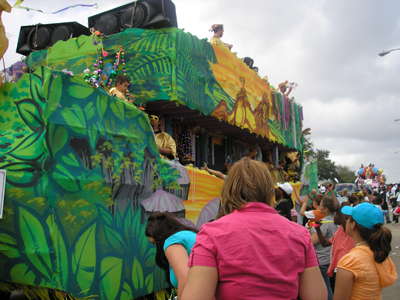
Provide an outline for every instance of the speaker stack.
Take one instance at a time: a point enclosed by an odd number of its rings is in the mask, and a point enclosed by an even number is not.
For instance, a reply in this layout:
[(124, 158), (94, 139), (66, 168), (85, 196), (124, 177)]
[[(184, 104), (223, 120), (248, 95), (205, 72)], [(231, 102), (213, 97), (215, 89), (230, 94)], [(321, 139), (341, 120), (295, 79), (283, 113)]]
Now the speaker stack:
[(73, 37), (78, 37), (81, 35), (90, 35), (90, 28), (93, 28), (105, 35), (111, 35), (120, 32), (127, 28), (138, 28), (157, 29), (167, 27), (177, 27), (177, 22), (175, 6), (171, 0), (139, 0), (113, 9), (90, 17), (88, 19), (89, 28), (88, 28), (76, 22), (72, 22), (51, 24), (41, 24), (21, 27), (16, 52), (22, 55), (28, 56), (33, 51), (43, 50), (61, 40), (65, 41)]
[(127, 28), (138, 28), (157, 29), (167, 27), (177, 27), (177, 22), (175, 6), (171, 0), (139, 0), (113, 9), (90, 17), (88, 19), (89, 28), (93, 28), (105, 35), (111, 35), (119, 32)]
[(19, 38), (16, 51), (19, 54), (27, 56), (33, 51), (41, 50), (53, 45), (60, 40), (65, 41), (72, 37), (78, 37), (81, 35), (90, 35), (90, 30), (86, 27), (76, 22), (65, 22), (67, 23), (45, 24), (41, 24), (29, 26), (22, 26), (20, 30)]

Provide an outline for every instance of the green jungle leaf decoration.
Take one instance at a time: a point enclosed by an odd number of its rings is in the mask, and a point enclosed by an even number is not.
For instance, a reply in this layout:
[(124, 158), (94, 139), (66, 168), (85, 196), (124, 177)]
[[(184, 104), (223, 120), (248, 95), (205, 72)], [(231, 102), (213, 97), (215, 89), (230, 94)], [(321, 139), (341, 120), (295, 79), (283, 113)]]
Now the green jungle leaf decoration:
[(121, 294), (120, 300), (129, 300), (133, 299), (132, 291), (129, 285), (125, 282), (124, 281), (123, 288)]
[(37, 163), (13, 163), (2, 166), (3, 169), (7, 170), (7, 183), (17, 187), (23, 187), (27, 188), (35, 186), (37, 182), (40, 178), (42, 174), (41, 169)]
[(129, 248), (132, 249), (135, 247), (134, 242), (131, 237), (133, 236), (137, 236), (134, 231), (134, 228), (136, 228), (137, 223), (137, 219), (134, 225), (133, 219), (133, 213), (131, 209), (127, 209), (125, 212), (123, 219), (123, 231), (125, 235), (125, 240), (127, 240), (129, 244)]
[(26, 137), (20, 144), (10, 151), (7, 154), (19, 160), (26, 161), (37, 161), (44, 155), (43, 134), (39, 132), (40, 133), (33, 133)]
[(146, 277), (145, 281), (145, 285), (146, 283), (148, 293), (151, 293), (153, 291), (154, 279), (154, 274), (150, 274)]
[(124, 122), (125, 121), (124, 110), (123, 105), (120, 103), (119, 102), (123, 100), (116, 99), (116, 101), (111, 103), (110, 106), (112, 111), (116, 117), (120, 119), (120, 120)]
[(5, 233), (0, 233), (0, 253), (1, 253), (5, 255), (10, 259), (14, 259), (19, 257), (19, 253), (16, 239), (9, 234), (4, 232)]
[(96, 102), (96, 107), (99, 114), (100, 120), (101, 122), (103, 119), (103, 118), (108, 106), (108, 102), (103, 98), (100, 96), (98, 96)]
[(49, 229), (52, 242), (54, 246), (55, 258), (56, 260), (54, 272), (59, 276), (54, 276), (53, 278), (56, 282), (55, 284), (57, 288), (61, 290), (65, 290), (68, 288), (68, 284), (70, 273), (70, 248), (67, 243), (67, 239), (60, 223), (58, 217), (56, 213), (50, 213), (47, 219), (46, 223)]
[(88, 295), (89, 290), (93, 282), (95, 274), (96, 264), (96, 223), (92, 223), (86, 230), (78, 239), (72, 247), (73, 251), (72, 260), (72, 270), (75, 276), (77, 282), (84, 296)]
[(92, 102), (91, 102), (87, 104), (84, 109), (85, 114), (87, 119), (90, 120), (95, 114), (95, 109)]
[(48, 148), (51, 152), (52, 156), (56, 155), (67, 143), (69, 139), (69, 135), (67, 129), (63, 126), (58, 125), (51, 123), (50, 122), (47, 126), (46, 133), (46, 140)]
[(153, 247), (147, 252), (146, 257), (145, 263), (146, 267), (151, 268), (155, 266), (156, 266), (155, 259), (156, 252), (156, 248)]
[(77, 107), (77, 105), (73, 105), (76, 107), (68, 108), (70, 107), (65, 107), (62, 109), (62, 113), (61, 113), (65, 120), (66, 124), (68, 124), (72, 130), (79, 134), (85, 134), (86, 132), (86, 123), (85, 118), (82, 112), (79, 111), (79, 107), (77, 110), (73, 110)]
[(65, 163), (70, 167), (79, 167), (81, 166), (79, 162), (78, 161), (77, 157), (75, 157), (73, 153), (69, 153), (69, 155), (65, 155), (61, 157), (61, 160)]
[(95, 149), (97, 143), (98, 135), (98, 130), (96, 126), (94, 125), (90, 125), (89, 128), (88, 133), (90, 141), (90, 146), (93, 148), (91, 149)]
[(41, 106), (35, 101), (32, 99), (22, 99), (24, 100), (16, 101), (15, 103), (17, 107), (19, 113), (21, 117), (26, 124), (32, 131), (37, 133), (39, 132), (43, 132), (44, 126), (43, 122), (41, 118), (42, 110)]
[(80, 82), (80, 84), (75, 85), (71, 85), (69, 88), (69, 92), (70, 96), (80, 99), (85, 99), (91, 95), (94, 91), (94, 89), (89, 89), (82, 85), (82, 82)]
[(100, 274), (100, 299), (111, 300), (117, 299), (117, 296), (119, 292), (119, 286), (116, 286), (115, 283), (121, 284), (122, 275), (122, 271), (123, 259), (116, 257), (106, 257), (101, 261)]
[(80, 189), (79, 183), (75, 180), (75, 178), (67, 168), (61, 164), (57, 164), (55, 168), (55, 170), (52, 175), (53, 175), (54, 180), (64, 189), (71, 192), (78, 192)]
[(101, 217), (104, 222), (106, 226), (112, 226), (114, 222), (114, 220), (110, 212), (105, 207), (98, 205), (96, 205), (96, 209), (97, 207), (99, 217)]
[(50, 257), (50, 251), (48, 241), (50, 234), (39, 220), (40, 216), (35, 212), (29, 208), (18, 204), (16, 207), (18, 223), (18, 233), (23, 242), (23, 246), (25, 250), (25, 254), (34, 267), (41, 273), (41, 275), (46, 281), (51, 282), (52, 272), (52, 263)]
[(10, 277), (11, 281), (23, 283), (31, 285), (36, 285), (40, 283), (41, 282), (37, 282), (35, 273), (30, 269), (26, 263), (21, 263), (14, 265), (10, 272)]
[(68, 95), (68, 91), (63, 81), (63, 76), (55, 73), (46, 80), (44, 84), (48, 84), (47, 89), (45, 85), (42, 89), (46, 89), (47, 98), (49, 102), (47, 104), (44, 108), (43, 117), (46, 121), (52, 116), (55, 111), (62, 107), (61, 105), (63, 98), (69, 99), (66, 95)]
[[(111, 226), (115, 224), (107, 225), (107, 220), (103, 219), (98, 228), (97, 234), (98, 240), (101, 245), (101, 253), (112, 253), (116, 254), (123, 255), (127, 248), (124, 240), (119, 232), (118, 228)], [(101, 215), (104, 216), (104, 214)]]
[(135, 256), (132, 268), (132, 277), (133, 285), (135, 289), (142, 289), (144, 284), (143, 271), (142, 267), (139, 261), (138, 261), (136, 257)]
[(30, 86), (32, 99), (37, 100), (35, 101), (45, 102), (45, 98), (43, 96), (42, 90), (43, 82), (43, 78), (37, 74), (32, 74), (30, 77), (31, 83), (30, 81)]

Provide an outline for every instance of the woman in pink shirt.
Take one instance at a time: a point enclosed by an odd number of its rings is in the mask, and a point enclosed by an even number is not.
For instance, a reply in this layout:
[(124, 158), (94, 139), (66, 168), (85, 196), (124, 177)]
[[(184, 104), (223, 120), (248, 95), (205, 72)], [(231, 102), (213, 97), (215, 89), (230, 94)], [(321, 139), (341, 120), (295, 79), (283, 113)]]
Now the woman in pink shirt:
[(319, 269), (315, 251), (311, 241), (310, 235), (305, 228), (281, 216), (270, 206), (274, 195), (274, 184), (268, 169), (265, 164), (250, 159), (246, 157), (235, 164), (231, 169), (228, 177), (223, 185), (221, 194), (222, 206), (225, 216), (211, 223), (204, 224), (197, 236), (188, 262), (189, 272), (187, 282), (180, 300), (202, 300), (223, 299), (294, 299), (327, 300), (327, 291)]

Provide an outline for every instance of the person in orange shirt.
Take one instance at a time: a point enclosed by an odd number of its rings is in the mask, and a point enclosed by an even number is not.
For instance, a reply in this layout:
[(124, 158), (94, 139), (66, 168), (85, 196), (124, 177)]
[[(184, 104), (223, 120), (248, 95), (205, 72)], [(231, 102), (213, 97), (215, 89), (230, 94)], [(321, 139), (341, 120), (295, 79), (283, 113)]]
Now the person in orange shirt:
[(312, 207), (315, 209), (307, 211), (307, 207), (308, 201), (304, 201), (300, 211), (300, 215), (307, 217), (310, 221), (308, 224), (309, 228), (312, 226), (315, 220), (321, 220), (327, 216), (321, 212), (321, 207), (320, 209), (321, 202), (324, 196), (323, 194), (316, 194), (312, 199)]
[(397, 280), (397, 274), (393, 263), (389, 256), (391, 249), (391, 245), (392, 235), (390, 230), (384, 226), (384, 217), (382, 211), (377, 207), (369, 203), (362, 203), (354, 207), (346, 206), (341, 209), (343, 214), (349, 216), (346, 223), (346, 233), (354, 239), (355, 247), (349, 253), (339, 260), (337, 273), (334, 300), (356, 300), (360, 299), (381, 300), (383, 288), (391, 285)]

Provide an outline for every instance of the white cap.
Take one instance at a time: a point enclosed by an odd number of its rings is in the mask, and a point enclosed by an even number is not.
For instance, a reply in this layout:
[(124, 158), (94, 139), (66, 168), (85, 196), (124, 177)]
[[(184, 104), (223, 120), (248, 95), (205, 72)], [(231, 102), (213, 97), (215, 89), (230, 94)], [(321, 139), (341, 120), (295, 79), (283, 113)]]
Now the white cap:
[(291, 195), (293, 191), (293, 187), (288, 183), (287, 182), (282, 184), (281, 183), (277, 183), (278, 187), (280, 187), (284, 192), (285, 190), (286, 194)]

